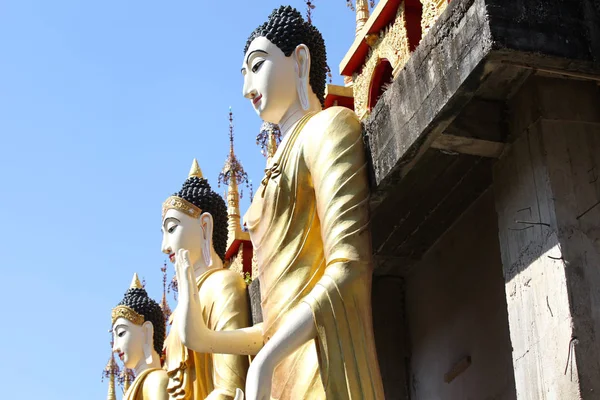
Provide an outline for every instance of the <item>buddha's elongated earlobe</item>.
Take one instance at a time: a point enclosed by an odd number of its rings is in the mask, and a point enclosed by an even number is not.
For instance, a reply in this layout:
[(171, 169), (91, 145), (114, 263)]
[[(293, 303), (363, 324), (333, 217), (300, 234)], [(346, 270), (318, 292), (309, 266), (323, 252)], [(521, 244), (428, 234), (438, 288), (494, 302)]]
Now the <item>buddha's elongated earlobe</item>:
[(145, 344), (144, 344), (143, 348), (146, 364), (151, 365), (153, 361), (153, 359), (151, 345)]
[(212, 256), (211, 252), (212, 244), (213, 220), (212, 216), (208, 213), (204, 213), (201, 217), (202, 221), (203, 239), (204, 239), (202, 249), (201, 249), (204, 261), (206, 266), (209, 267), (212, 265)]
[(151, 322), (147, 321), (143, 324), (144, 332), (144, 339), (143, 350), (146, 364), (151, 365), (153, 361), (153, 356), (152, 352), (153, 344), (153, 326)]
[(212, 260), (210, 248), (210, 243), (207, 241), (205, 241), (203, 246), (202, 251), (204, 259), (204, 261), (207, 267), (210, 267), (212, 264)]
[(297, 82), (296, 83), (297, 91), (301, 106), (303, 110), (307, 111), (310, 106), (309, 97), (310, 87), (309, 89), (310, 61), (310, 54), (306, 45), (300, 44), (302, 45), (297, 46), (295, 51), (296, 61)]

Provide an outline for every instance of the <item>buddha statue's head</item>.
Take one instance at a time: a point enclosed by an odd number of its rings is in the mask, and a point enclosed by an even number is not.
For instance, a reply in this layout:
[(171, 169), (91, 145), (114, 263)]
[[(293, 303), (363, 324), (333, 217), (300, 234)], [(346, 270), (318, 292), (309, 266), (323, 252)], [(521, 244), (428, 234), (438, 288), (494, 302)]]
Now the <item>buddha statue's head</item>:
[(165, 324), (164, 315), (158, 303), (151, 299), (140, 283), (136, 273), (134, 275), (131, 286), (126, 292), (123, 299), (112, 311), (113, 351), (117, 353), (126, 367), (138, 371), (152, 365), (160, 364), (159, 354), (161, 354), (165, 337)]
[(176, 255), (181, 248), (188, 251), (190, 262), (196, 271), (213, 266), (213, 261), (222, 262), (225, 256), (228, 232), (227, 227), (227, 208), (222, 197), (212, 190), (208, 181), (204, 178), (195, 158), (189, 175), (180, 191), (171, 196), (163, 203), (162, 212), (162, 251), (169, 255), (170, 261), (174, 263)]
[(305, 111), (318, 111), (323, 106), (327, 71), (326, 54), (324, 41), (319, 31), (311, 24), (305, 21), (299, 11), (289, 6), (282, 6), (272, 12), (267, 21), (252, 32), (245, 46), (242, 73), (244, 77), (243, 95), (250, 99), (257, 114), (265, 121), (278, 124), (294, 109), (301, 109)]

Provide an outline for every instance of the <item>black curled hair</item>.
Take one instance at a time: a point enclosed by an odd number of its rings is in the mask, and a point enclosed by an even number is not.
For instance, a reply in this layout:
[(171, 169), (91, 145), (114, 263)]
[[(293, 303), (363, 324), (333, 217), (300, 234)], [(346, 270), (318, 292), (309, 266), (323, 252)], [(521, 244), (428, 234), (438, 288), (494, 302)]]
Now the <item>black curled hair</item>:
[(207, 212), (211, 214), (213, 218), (213, 246), (218, 256), (224, 261), (227, 243), (228, 233), (228, 222), (227, 207), (222, 197), (211, 189), (210, 185), (205, 178), (199, 178), (194, 176), (187, 179), (179, 192), (174, 194), (174, 196), (180, 197), (201, 209), (203, 213)]
[(258, 37), (265, 37), (282, 51), (288, 58), (299, 44), (305, 44), (309, 49), (311, 57), (311, 64), (309, 82), (312, 89), (320, 101), (322, 106), (324, 105), (325, 89), (327, 69), (326, 50), (324, 41), (320, 32), (311, 24), (305, 21), (299, 11), (290, 6), (281, 6), (280, 8), (274, 9), (265, 23), (261, 25), (252, 32), (248, 39), (244, 49), (245, 55), (252, 41)]
[(149, 321), (152, 323), (154, 330), (154, 335), (153, 339), (154, 347), (158, 354), (162, 353), (166, 333), (165, 318), (163, 312), (158, 303), (149, 297), (145, 289), (141, 288), (131, 288), (126, 291), (123, 299), (117, 306), (123, 305), (128, 307), (144, 317), (144, 322)]

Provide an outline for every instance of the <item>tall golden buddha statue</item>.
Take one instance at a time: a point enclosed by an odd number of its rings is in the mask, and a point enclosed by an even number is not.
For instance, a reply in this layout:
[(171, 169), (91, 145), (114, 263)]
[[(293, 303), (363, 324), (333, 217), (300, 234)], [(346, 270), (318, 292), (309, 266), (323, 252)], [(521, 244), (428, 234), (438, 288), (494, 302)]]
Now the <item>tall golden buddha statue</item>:
[(185, 341), (193, 348), (209, 351), (257, 354), (248, 371), (245, 394), (248, 399), (384, 399), (372, 328), (371, 305), (372, 254), (369, 224), (369, 192), (366, 161), (360, 122), (350, 109), (335, 107), (322, 110), (326, 76), (326, 59), (324, 41), (315, 27), (305, 22), (301, 14), (291, 7), (282, 7), (273, 11), (268, 20), (253, 32), (247, 42), (242, 67), (244, 82), (243, 93), (262, 120), (279, 125), (284, 139), (268, 164), (265, 176), (245, 217), (258, 262), (264, 322), (249, 329), (226, 332), (214, 332), (193, 316), (203, 305), (194, 288), (191, 264), (184, 259), (176, 268), (180, 286), (180, 310), (185, 316)]
[[(239, 274), (224, 268), (222, 263), (227, 244), (227, 211), (225, 203), (221, 196), (213, 191), (194, 159), (190, 173), (181, 190), (164, 202), (162, 213), (163, 250), (175, 264), (181, 263), (184, 257), (191, 269), (190, 279), (202, 304), (194, 313), (193, 318), (202, 321), (208, 328), (219, 332), (247, 327), (250, 323), (248, 299), (245, 282)], [(165, 344), (166, 359), (165, 364), (169, 380), (167, 390), (171, 399), (199, 400), (204, 399), (234, 399), (237, 390), (244, 387), (249, 361), (247, 356), (227, 354), (214, 354), (210, 351), (195, 351), (184, 344), (185, 330), (181, 328), (184, 317), (179, 315), (184, 307), (179, 303), (170, 318), (172, 325)]]
[(132, 384), (125, 392), (123, 400), (167, 400), (167, 374), (161, 368), (159, 353), (162, 353), (162, 348), (165, 337), (165, 325), (162, 311), (158, 303), (148, 297), (147, 293), (140, 283), (135, 273), (132, 282), (123, 299), (112, 311), (113, 351), (118, 354), (126, 367), (134, 370), (136, 376)]

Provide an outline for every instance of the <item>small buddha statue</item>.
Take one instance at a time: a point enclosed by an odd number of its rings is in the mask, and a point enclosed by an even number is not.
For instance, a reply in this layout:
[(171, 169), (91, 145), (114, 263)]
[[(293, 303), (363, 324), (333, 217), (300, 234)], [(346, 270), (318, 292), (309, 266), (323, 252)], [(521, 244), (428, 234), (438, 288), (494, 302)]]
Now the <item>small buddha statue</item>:
[[(190, 269), (190, 282), (201, 301), (201, 306), (190, 311), (194, 319), (201, 320), (203, 325), (212, 331), (225, 332), (246, 327), (251, 323), (246, 285), (241, 275), (223, 267), (228, 234), (226, 205), (222, 197), (212, 190), (208, 182), (203, 176), (195, 159), (188, 177), (180, 191), (167, 199), (162, 206), (162, 251), (169, 256), (170, 261), (178, 265), (185, 261)], [(185, 316), (188, 311), (184, 304), (179, 303), (171, 316), (171, 329), (165, 343), (166, 360), (165, 365), (169, 380), (167, 390), (171, 399), (234, 399), (238, 390), (244, 388), (249, 362), (248, 356), (229, 354), (215, 354), (207, 348), (188, 346)]]
[(112, 311), (112, 330), (114, 338), (113, 350), (123, 362), (126, 368), (134, 370), (136, 376), (133, 382), (124, 395), (123, 400), (167, 400), (167, 373), (161, 368), (160, 355), (165, 337), (165, 327), (163, 314), (159, 304), (150, 298), (135, 273), (132, 282), (123, 299)]
[(212, 331), (195, 316), (196, 310), (204, 306), (194, 288), (191, 264), (183, 257), (176, 267), (179, 284), (179, 303), (185, 316), (185, 340), (192, 346), (215, 352), (257, 352), (248, 371), (245, 394), (247, 399), (383, 399), (384, 395), (373, 334), (371, 311), (371, 283), (373, 266), (369, 220), (369, 188), (361, 125), (354, 111), (336, 106), (322, 110), (326, 80), (326, 51), (321, 34), (292, 7), (286, 6), (273, 11), (269, 18), (250, 35), (245, 48), (241, 72), (244, 77), (243, 93), (262, 120), (279, 125), (283, 137), (280, 145), (268, 163), (265, 175), (248, 211), (244, 217), (258, 261), (263, 323), (252, 328), (224, 333)]

